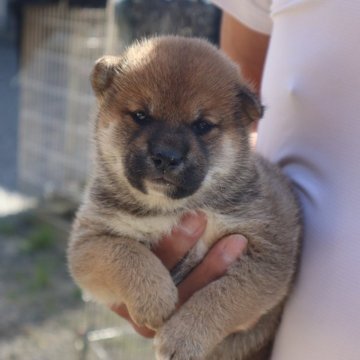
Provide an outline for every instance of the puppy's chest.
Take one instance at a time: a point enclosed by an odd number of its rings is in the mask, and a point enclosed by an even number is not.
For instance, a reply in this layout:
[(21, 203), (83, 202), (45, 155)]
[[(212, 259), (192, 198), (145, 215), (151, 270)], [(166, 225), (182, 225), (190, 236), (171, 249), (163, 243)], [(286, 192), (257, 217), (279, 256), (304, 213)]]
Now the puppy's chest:
[[(154, 245), (165, 235), (169, 235), (174, 227), (179, 224), (183, 214), (169, 216), (137, 217), (126, 215), (122, 215), (118, 217), (112, 217), (110, 226), (117, 232), (141, 242), (150, 247)], [(212, 244), (222, 236), (228, 233), (231, 221), (227, 217), (206, 211), (207, 223), (206, 229), (203, 235), (196, 245), (197, 253), (203, 255)]]
[[(205, 211), (207, 219), (207, 225), (203, 234), (196, 244), (171, 271), (171, 275), (175, 284), (181, 282), (186, 276), (202, 259), (213, 244), (222, 237), (227, 234), (233, 233), (238, 222), (231, 217)], [(123, 216), (119, 219), (113, 219), (111, 226), (123, 235), (131, 238), (135, 241), (140, 241), (146, 246), (150, 248), (155, 245), (165, 235), (170, 234), (172, 229), (180, 222), (182, 214), (174, 216), (163, 216), (136, 218), (129, 216)]]

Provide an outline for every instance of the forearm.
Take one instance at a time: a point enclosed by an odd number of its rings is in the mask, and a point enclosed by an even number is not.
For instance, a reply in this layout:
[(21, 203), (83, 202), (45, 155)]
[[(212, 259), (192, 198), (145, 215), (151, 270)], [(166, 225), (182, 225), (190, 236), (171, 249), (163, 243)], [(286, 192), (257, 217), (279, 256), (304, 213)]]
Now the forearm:
[(254, 87), (258, 93), (260, 90), (261, 80), (268, 46), (270, 37), (250, 29), (225, 12), (224, 12), (222, 17), (220, 43), (221, 48), (229, 57), (240, 65), (242, 74)]

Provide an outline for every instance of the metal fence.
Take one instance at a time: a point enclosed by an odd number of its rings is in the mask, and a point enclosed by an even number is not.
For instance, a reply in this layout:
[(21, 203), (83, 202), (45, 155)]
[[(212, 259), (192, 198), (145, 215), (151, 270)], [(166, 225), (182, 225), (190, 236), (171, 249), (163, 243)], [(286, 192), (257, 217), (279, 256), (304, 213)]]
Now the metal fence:
[(19, 178), (22, 188), (36, 194), (55, 193), (79, 199), (89, 168), (89, 131), (95, 102), (90, 88), (89, 75), (95, 60), (105, 53), (106, 13), (105, 9), (70, 9), (64, 2), (59, 5), (45, 6), (29, 6), (24, 9), (20, 82), (21, 95), (20, 106), (19, 162)]
[(156, 360), (153, 349), (152, 340), (146, 339), (138, 335), (126, 321), (110, 311), (90, 301), (85, 301), (85, 332), (81, 334), (75, 344), (76, 347), (79, 351), (79, 360)]

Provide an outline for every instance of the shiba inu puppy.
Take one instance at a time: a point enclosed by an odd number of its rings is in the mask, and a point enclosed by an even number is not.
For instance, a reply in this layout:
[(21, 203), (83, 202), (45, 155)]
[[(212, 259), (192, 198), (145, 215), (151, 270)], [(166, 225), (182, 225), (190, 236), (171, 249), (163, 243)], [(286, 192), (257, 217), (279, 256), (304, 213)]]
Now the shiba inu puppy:
[[(109, 305), (125, 303), (135, 322), (157, 330), (155, 341), (157, 359), (187, 360), (214, 359), (232, 360), (266, 359), (279, 321), (283, 304), (291, 288), (298, 258), (301, 230), (300, 212), (290, 184), (278, 169), (250, 149), (248, 129), (252, 121), (261, 117), (262, 107), (243, 79), (237, 66), (221, 52), (204, 40), (169, 36), (153, 38), (136, 43), (120, 57), (106, 56), (97, 61), (92, 74), (92, 85), (98, 101), (99, 109), (94, 132), (96, 155), (93, 172), (83, 205), (79, 209), (72, 231), (68, 252), (69, 266), (75, 281), (97, 301)], [(248, 240), (247, 252), (230, 267), (225, 275), (194, 294), (179, 310), (175, 311), (178, 298), (176, 285), (203, 257), (214, 242), (227, 234), (243, 234)], [(175, 226), (186, 211), (203, 211), (208, 219), (207, 229), (197, 244), (171, 274), (151, 251), (152, 246)]]

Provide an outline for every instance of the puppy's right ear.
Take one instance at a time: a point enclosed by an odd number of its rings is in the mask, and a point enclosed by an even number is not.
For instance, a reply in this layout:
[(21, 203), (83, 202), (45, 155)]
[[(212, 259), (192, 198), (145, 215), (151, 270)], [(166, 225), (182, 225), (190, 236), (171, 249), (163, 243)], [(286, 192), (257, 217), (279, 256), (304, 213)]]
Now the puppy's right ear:
[(91, 74), (91, 82), (93, 90), (95, 94), (99, 101), (102, 100), (106, 91), (110, 86), (116, 73), (120, 71), (120, 58), (113, 56), (104, 56), (96, 61), (95, 65)]

